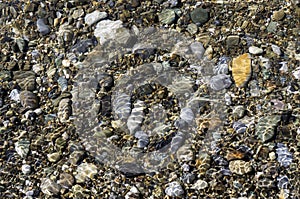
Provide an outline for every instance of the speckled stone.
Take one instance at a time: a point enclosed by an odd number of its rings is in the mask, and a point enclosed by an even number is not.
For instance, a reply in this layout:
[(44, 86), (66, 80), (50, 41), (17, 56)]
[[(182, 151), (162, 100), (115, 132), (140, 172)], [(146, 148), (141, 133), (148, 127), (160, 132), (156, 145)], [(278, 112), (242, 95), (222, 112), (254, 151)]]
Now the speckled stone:
[(243, 175), (252, 171), (252, 167), (250, 162), (248, 162), (241, 160), (233, 160), (235, 161), (230, 161), (229, 166), (229, 168), (231, 172), (236, 174)]

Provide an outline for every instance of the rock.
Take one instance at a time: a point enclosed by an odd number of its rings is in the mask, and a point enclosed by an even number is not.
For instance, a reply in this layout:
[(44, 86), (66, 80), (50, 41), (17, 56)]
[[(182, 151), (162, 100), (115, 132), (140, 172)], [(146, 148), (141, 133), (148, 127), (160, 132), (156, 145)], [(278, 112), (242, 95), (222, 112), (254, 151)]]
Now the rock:
[(96, 175), (98, 171), (97, 172), (97, 167), (92, 163), (84, 163), (80, 164), (77, 168), (76, 173), (77, 171), (76, 177), (75, 175), (76, 181), (77, 183), (81, 183), (85, 182), (85, 179), (88, 178), (93, 179), (94, 177), (94, 175)]
[(99, 38), (100, 42), (101, 46), (102, 45), (109, 40), (115, 40), (116, 38), (116, 34), (118, 29), (122, 27), (123, 27), (123, 22), (119, 20), (115, 21), (107, 20), (101, 20), (96, 26), (96, 28), (94, 32), (95, 37)]
[(231, 86), (232, 82), (229, 75), (221, 74), (217, 75), (216, 75), (211, 78), (209, 84), (211, 88), (212, 89), (217, 91), (222, 90), (226, 88), (229, 88)]
[(130, 188), (129, 192), (126, 193), (125, 198), (126, 199), (137, 199), (141, 198), (140, 191), (134, 186)]
[(195, 54), (198, 59), (201, 59), (203, 56), (205, 52), (205, 50), (203, 44), (199, 42), (195, 42), (191, 44), (190, 47), (191, 51)]
[(57, 39), (59, 44), (62, 45), (66, 44), (65, 43), (65, 42), (69, 42), (73, 41), (74, 35), (73, 26), (66, 24), (64, 24), (59, 27), (58, 35)]
[(238, 46), (240, 40), (238, 35), (231, 35), (229, 36), (228, 36), (226, 40), (226, 44), (228, 47), (237, 46)]
[(174, 10), (170, 9), (165, 9), (167, 10), (164, 10), (160, 13), (158, 15), (159, 21), (164, 24), (172, 24), (175, 20), (176, 16)]
[(245, 109), (243, 105), (237, 105), (239, 106), (235, 106), (233, 109), (232, 115), (236, 118), (238, 119), (242, 118), (245, 114)]
[(273, 138), (275, 134), (275, 128), (281, 119), (280, 115), (272, 115), (268, 116), (265, 116), (260, 118), (257, 123), (255, 127), (255, 133), (258, 138), (263, 142), (266, 142)]
[(239, 56), (235, 58), (233, 58), (232, 65), (232, 75), (234, 80), (237, 87), (241, 87), (245, 86), (248, 80), (250, 79), (251, 75), (251, 60), (249, 54), (245, 53), (245, 54)]
[(59, 177), (59, 180), (56, 182), (63, 188), (68, 189), (72, 188), (72, 187), (75, 183), (75, 179), (74, 179), (73, 175), (66, 173), (61, 173)]
[(72, 17), (75, 19), (77, 19), (83, 16), (84, 14), (84, 9), (80, 8), (75, 10), (74, 10), (72, 14)]
[(280, 165), (284, 167), (288, 167), (292, 162), (293, 160), (293, 156), (291, 152), (289, 152), (288, 147), (284, 145), (286, 144), (281, 143), (277, 143), (276, 153), (277, 155), (277, 160), (280, 164)]
[(16, 102), (19, 102), (20, 100), (20, 93), (18, 89), (13, 89), (10, 93), (9, 95), (10, 99)]
[(38, 105), (38, 100), (37, 96), (33, 93), (29, 91), (22, 91), (20, 94), (20, 99), (21, 105), (25, 108), (33, 109), (37, 108), (39, 104)]
[(196, 34), (198, 31), (198, 26), (196, 24), (192, 23), (193, 24), (189, 24), (187, 27), (187, 31), (192, 35)]
[(71, 52), (77, 53), (79, 54), (88, 52), (88, 49), (91, 47), (95, 46), (97, 43), (96, 38), (95, 40), (93, 39), (85, 39), (87, 40), (82, 40), (78, 42), (73, 46), (72, 45)]
[(249, 49), (249, 53), (256, 55), (262, 54), (263, 53), (263, 49), (260, 48), (255, 46), (250, 46)]
[(177, 150), (176, 154), (179, 162), (186, 162), (193, 161), (194, 159), (194, 153), (190, 146), (186, 145), (185, 145), (181, 147)]
[(283, 20), (285, 16), (285, 14), (284, 10), (280, 10), (278, 11), (274, 11), (272, 16), (272, 20), (277, 21)]
[(233, 160), (235, 161), (230, 161), (229, 166), (229, 168), (231, 172), (236, 174), (243, 175), (248, 173), (252, 171), (252, 167), (250, 162), (248, 162), (241, 160)]
[(95, 11), (86, 15), (84, 19), (86, 24), (89, 26), (94, 25), (92, 24), (96, 23), (102, 19), (106, 18), (109, 15), (105, 12), (101, 12), (97, 10), (95, 10)]
[(174, 181), (172, 182), (171, 182), (168, 184), (166, 190), (165, 188), (165, 193), (169, 196), (174, 197), (178, 197), (184, 194), (184, 191), (182, 187), (178, 182)]
[(42, 180), (41, 178), (41, 183), (40, 185), (41, 191), (45, 194), (50, 196), (59, 194), (60, 192), (61, 187), (56, 183), (50, 179), (48, 178), (43, 178)]
[(277, 22), (272, 21), (268, 24), (267, 29), (267, 31), (272, 33), (276, 33), (277, 29)]
[(61, 154), (58, 152), (53, 152), (55, 153), (47, 154), (47, 157), (48, 161), (55, 163), (56, 162), (61, 159)]
[(13, 72), (14, 77), (13, 78), (23, 90), (27, 90), (31, 91), (35, 90), (36, 86), (36, 76), (34, 72), (32, 71), (17, 71)]
[(25, 158), (28, 154), (29, 153), (30, 141), (28, 140), (22, 139), (15, 143), (15, 149), (18, 154), (19, 155), (23, 158)]
[(23, 174), (27, 175), (31, 173), (31, 166), (27, 164), (23, 164), (21, 169)]
[(271, 47), (274, 53), (280, 56), (282, 53), (280, 47), (276, 45), (272, 44)]
[(66, 98), (62, 99), (59, 103), (58, 111), (57, 115), (60, 121), (61, 122), (65, 122), (70, 118), (68, 117), (72, 114), (72, 110), (71, 101), (69, 98)]
[(293, 76), (298, 80), (300, 80), (300, 67), (297, 67), (296, 69), (292, 71)]
[(49, 33), (50, 31), (50, 30), (49, 26), (45, 24), (44, 19), (38, 19), (37, 22), (37, 28), (39, 32), (43, 35), (45, 35)]
[(202, 8), (197, 8), (193, 10), (190, 14), (192, 21), (196, 24), (202, 24), (206, 23), (209, 19), (209, 15), (208, 11)]
[(193, 184), (191, 188), (197, 190), (199, 190), (204, 189), (208, 187), (208, 183), (205, 181), (200, 179), (198, 180)]
[(28, 46), (28, 41), (22, 38), (17, 38), (16, 41), (18, 47), (20, 51), (21, 52), (25, 52)]

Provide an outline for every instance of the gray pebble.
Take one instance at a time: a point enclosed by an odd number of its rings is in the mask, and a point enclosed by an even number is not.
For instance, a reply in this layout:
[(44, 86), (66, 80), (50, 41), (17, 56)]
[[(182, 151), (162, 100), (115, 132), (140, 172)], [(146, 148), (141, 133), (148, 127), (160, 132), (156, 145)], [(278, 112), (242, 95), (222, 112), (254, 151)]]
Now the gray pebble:
[(13, 89), (10, 93), (9, 98), (10, 96), (10, 99), (16, 102), (19, 102), (20, 100), (20, 93), (18, 89)]
[(210, 80), (209, 84), (212, 89), (218, 91), (223, 89), (228, 88), (231, 86), (232, 82), (229, 75), (222, 74), (218, 74), (220, 75), (213, 76)]
[(19, 141), (15, 143), (15, 149), (18, 154), (19, 155), (23, 158), (25, 158), (29, 152), (30, 142), (31, 141), (27, 140), (23, 139), (24, 140), (19, 140)]
[(107, 13), (105, 12), (101, 12), (97, 10), (95, 10), (95, 11), (86, 15), (84, 19), (85, 19), (85, 23), (90, 26), (99, 21), (102, 19), (103, 19), (107, 17)]
[(208, 11), (202, 8), (196, 8), (196, 9), (192, 11), (190, 15), (191, 15), (191, 18), (194, 23), (198, 24), (202, 24), (206, 23), (209, 19), (209, 15)]
[(164, 24), (172, 24), (175, 20), (176, 16), (174, 10), (170, 9), (165, 9), (167, 10), (164, 10), (160, 13), (158, 15), (159, 21)]
[(203, 56), (205, 52), (205, 50), (202, 43), (198, 42), (195, 42), (190, 45), (191, 51), (195, 54), (198, 59), (201, 59)]
[(38, 19), (37, 22), (37, 28), (39, 32), (43, 35), (45, 35), (49, 33), (50, 31), (50, 30), (49, 26), (45, 24), (44, 19)]

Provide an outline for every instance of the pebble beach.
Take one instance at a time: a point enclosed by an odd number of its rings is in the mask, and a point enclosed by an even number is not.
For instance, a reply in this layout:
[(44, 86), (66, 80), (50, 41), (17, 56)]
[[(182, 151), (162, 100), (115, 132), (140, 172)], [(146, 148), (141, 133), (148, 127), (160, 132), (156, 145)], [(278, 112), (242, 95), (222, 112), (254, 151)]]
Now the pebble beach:
[(200, 198), (211, 199), (296, 199), (300, 197), (300, 0), (213, 0), (209, 1), (179, 0), (71, 0), (30, 0), (0, 1), (0, 198), (12, 198), (33, 199), (37, 198), (66, 199), (100, 198), (115, 199), (171, 199), (175, 198), (196, 199)]

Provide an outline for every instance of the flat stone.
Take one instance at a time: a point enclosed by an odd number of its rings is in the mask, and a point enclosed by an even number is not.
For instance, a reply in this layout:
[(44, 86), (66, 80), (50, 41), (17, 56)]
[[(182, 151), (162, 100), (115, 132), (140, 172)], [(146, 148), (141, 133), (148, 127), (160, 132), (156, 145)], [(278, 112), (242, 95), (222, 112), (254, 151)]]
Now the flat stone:
[(95, 37), (99, 38), (100, 42), (101, 46), (102, 45), (109, 40), (115, 40), (117, 32), (118, 29), (122, 27), (123, 27), (123, 22), (119, 20), (115, 21), (109, 20), (101, 20), (96, 26), (96, 28), (94, 32)]
[(165, 190), (165, 193), (169, 196), (173, 197), (177, 197), (183, 195), (184, 193), (184, 191), (182, 187), (178, 182), (174, 181), (175, 182), (170, 182)]
[(37, 22), (37, 28), (39, 32), (43, 35), (45, 35), (49, 33), (50, 31), (50, 30), (49, 26), (45, 24), (44, 19), (38, 19)]
[(276, 33), (277, 29), (277, 22), (272, 21), (268, 24), (267, 29), (267, 31), (272, 33)]
[(256, 55), (262, 54), (263, 53), (263, 49), (260, 48), (255, 46), (250, 46), (249, 49), (249, 53)]
[(200, 179), (196, 181), (191, 188), (194, 189), (199, 190), (204, 189), (208, 187), (208, 183), (205, 181)]
[(238, 45), (240, 40), (238, 35), (231, 35), (227, 37), (226, 41), (226, 45), (229, 47), (233, 46), (237, 46)]
[(193, 10), (190, 14), (192, 21), (196, 24), (202, 24), (206, 23), (209, 19), (209, 15), (208, 11), (202, 8), (197, 8)]
[(176, 16), (174, 10), (170, 9), (165, 9), (167, 10), (164, 10), (160, 13), (158, 15), (159, 21), (164, 24), (172, 24), (175, 20)]
[(203, 56), (205, 52), (205, 50), (203, 44), (200, 42), (195, 42), (191, 44), (190, 47), (190, 48), (194, 54), (195, 54), (198, 59), (201, 59)]
[(276, 21), (279, 21), (284, 19), (285, 15), (285, 14), (284, 10), (280, 10), (278, 11), (274, 11), (273, 16), (272, 14), (272, 19)]
[(237, 87), (241, 87), (245, 86), (245, 85), (250, 78), (251, 76), (251, 60), (249, 54), (245, 53), (245, 54), (239, 56), (235, 58), (233, 58), (232, 65), (232, 75), (234, 80)]
[(232, 82), (229, 75), (222, 74), (218, 74), (218, 75), (213, 76), (210, 80), (209, 84), (212, 89), (217, 91), (222, 90), (226, 88), (229, 88), (231, 86)]
[(109, 15), (105, 12), (101, 12), (97, 10), (95, 10), (95, 11), (86, 15), (84, 19), (85, 19), (85, 23), (90, 26), (94, 24), (95, 23), (96, 23), (102, 19), (106, 18)]

